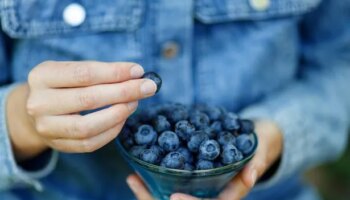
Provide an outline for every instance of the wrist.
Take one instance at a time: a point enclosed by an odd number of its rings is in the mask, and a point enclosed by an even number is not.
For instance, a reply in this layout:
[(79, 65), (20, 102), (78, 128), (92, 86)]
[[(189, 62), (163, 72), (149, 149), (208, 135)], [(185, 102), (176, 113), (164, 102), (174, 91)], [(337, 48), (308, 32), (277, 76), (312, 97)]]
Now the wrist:
[(16, 87), (9, 95), (7, 101), (6, 115), (7, 119), (7, 123), (9, 135), (13, 150), (15, 158), (18, 162), (32, 158), (38, 155), (47, 149), (47, 146), (44, 142), (36, 133), (33, 123), (33, 121), (27, 113), (26, 109), (26, 105), (27, 99), (29, 92), (29, 87), (25, 84)]

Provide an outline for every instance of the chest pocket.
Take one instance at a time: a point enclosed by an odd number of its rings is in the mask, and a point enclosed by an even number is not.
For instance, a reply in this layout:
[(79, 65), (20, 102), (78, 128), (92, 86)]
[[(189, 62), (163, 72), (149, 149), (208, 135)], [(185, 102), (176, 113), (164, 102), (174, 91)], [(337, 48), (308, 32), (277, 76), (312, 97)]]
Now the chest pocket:
[(119, 31), (132, 31), (138, 28), (141, 21), (143, 10), (143, 0), (78, 0), (74, 1), (70, 0), (1, 0), (1, 21), (3, 30), (12, 37), (17, 38), (31, 38), (46, 35), (58, 35), (67, 34), (75, 32), (96, 32)]
[(317, 6), (322, 0), (197, 0), (195, 4), (195, 15), (198, 20), (204, 23), (215, 23), (232, 21), (243, 20), (262, 20), (269, 19), (292, 16), (303, 14), (311, 10)]

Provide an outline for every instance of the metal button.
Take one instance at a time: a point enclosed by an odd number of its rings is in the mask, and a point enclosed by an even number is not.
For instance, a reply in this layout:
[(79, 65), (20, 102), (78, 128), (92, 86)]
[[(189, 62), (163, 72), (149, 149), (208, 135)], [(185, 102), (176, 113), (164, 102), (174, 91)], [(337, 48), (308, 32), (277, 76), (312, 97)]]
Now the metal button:
[(73, 26), (78, 26), (82, 24), (85, 20), (86, 16), (86, 12), (84, 7), (81, 5), (77, 3), (73, 3), (71, 4), (70, 4), (64, 9), (63, 14), (63, 19), (68, 25)]
[(254, 10), (259, 11), (263, 11), (267, 10), (270, 6), (270, 0), (249, 0), (251, 6)]
[(162, 56), (165, 58), (169, 59), (173, 58), (177, 56), (179, 52), (179, 45), (175, 42), (167, 42), (163, 45), (162, 52)]

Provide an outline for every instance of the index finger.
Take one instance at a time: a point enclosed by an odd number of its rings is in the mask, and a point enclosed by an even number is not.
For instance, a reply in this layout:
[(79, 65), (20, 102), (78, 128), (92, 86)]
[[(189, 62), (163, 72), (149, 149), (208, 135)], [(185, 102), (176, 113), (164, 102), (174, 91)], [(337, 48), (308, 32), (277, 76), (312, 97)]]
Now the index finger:
[(29, 77), (29, 81), (33, 84), (39, 85), (45, 87), (56, 88), (77, 87), (81, 87), (94, 85), (99, 84), (114, 83), (126, 81), (132, 79), (140, 78), (144, 73), (144, 69), (139, 65), (135, 63), (127, 62), (110, 62), (112, 63), (91, 61), (63, 62), (48, 61), (43, 63), (42, 63), (35, 69), (30, 73)]

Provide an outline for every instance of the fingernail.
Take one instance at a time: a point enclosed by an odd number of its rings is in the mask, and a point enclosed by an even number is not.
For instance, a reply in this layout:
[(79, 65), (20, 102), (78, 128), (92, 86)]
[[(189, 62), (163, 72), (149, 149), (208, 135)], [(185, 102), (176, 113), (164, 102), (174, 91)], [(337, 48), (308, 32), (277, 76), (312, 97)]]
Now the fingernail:
[(127, 181), (126, 181), (129, 187), (134, 191), (136, 188), (136, 186), (134, 182), (132, 181), (129, 180), (131, 179), (127, 179)]
[(139, 65), (137, 65), (133, 66), (130, 70), (130, 74), (131, 78), (137, 78), (141, 77), (144, 73), (144, 69)]
[(140, 87), (142, 94), (143, 92), (143, 95), (147, 96), (155, 93), (157, 89), (157, 87), (155, 83), (151, 80), (149, 80), (145, 79), (141, 86), (141, 89)]
[(127, 106), (129, 110), (130, 111), (134, 111), (136, 108), (138, 104), (138, 102), (136, 101), (132, 102), (129, 102), (127, 105)]
[(252, 188), (255, 184), (257, 177), (257, 172), (254, 168), (251, 174), (251, 180), (252, 186), (251, 184)]

